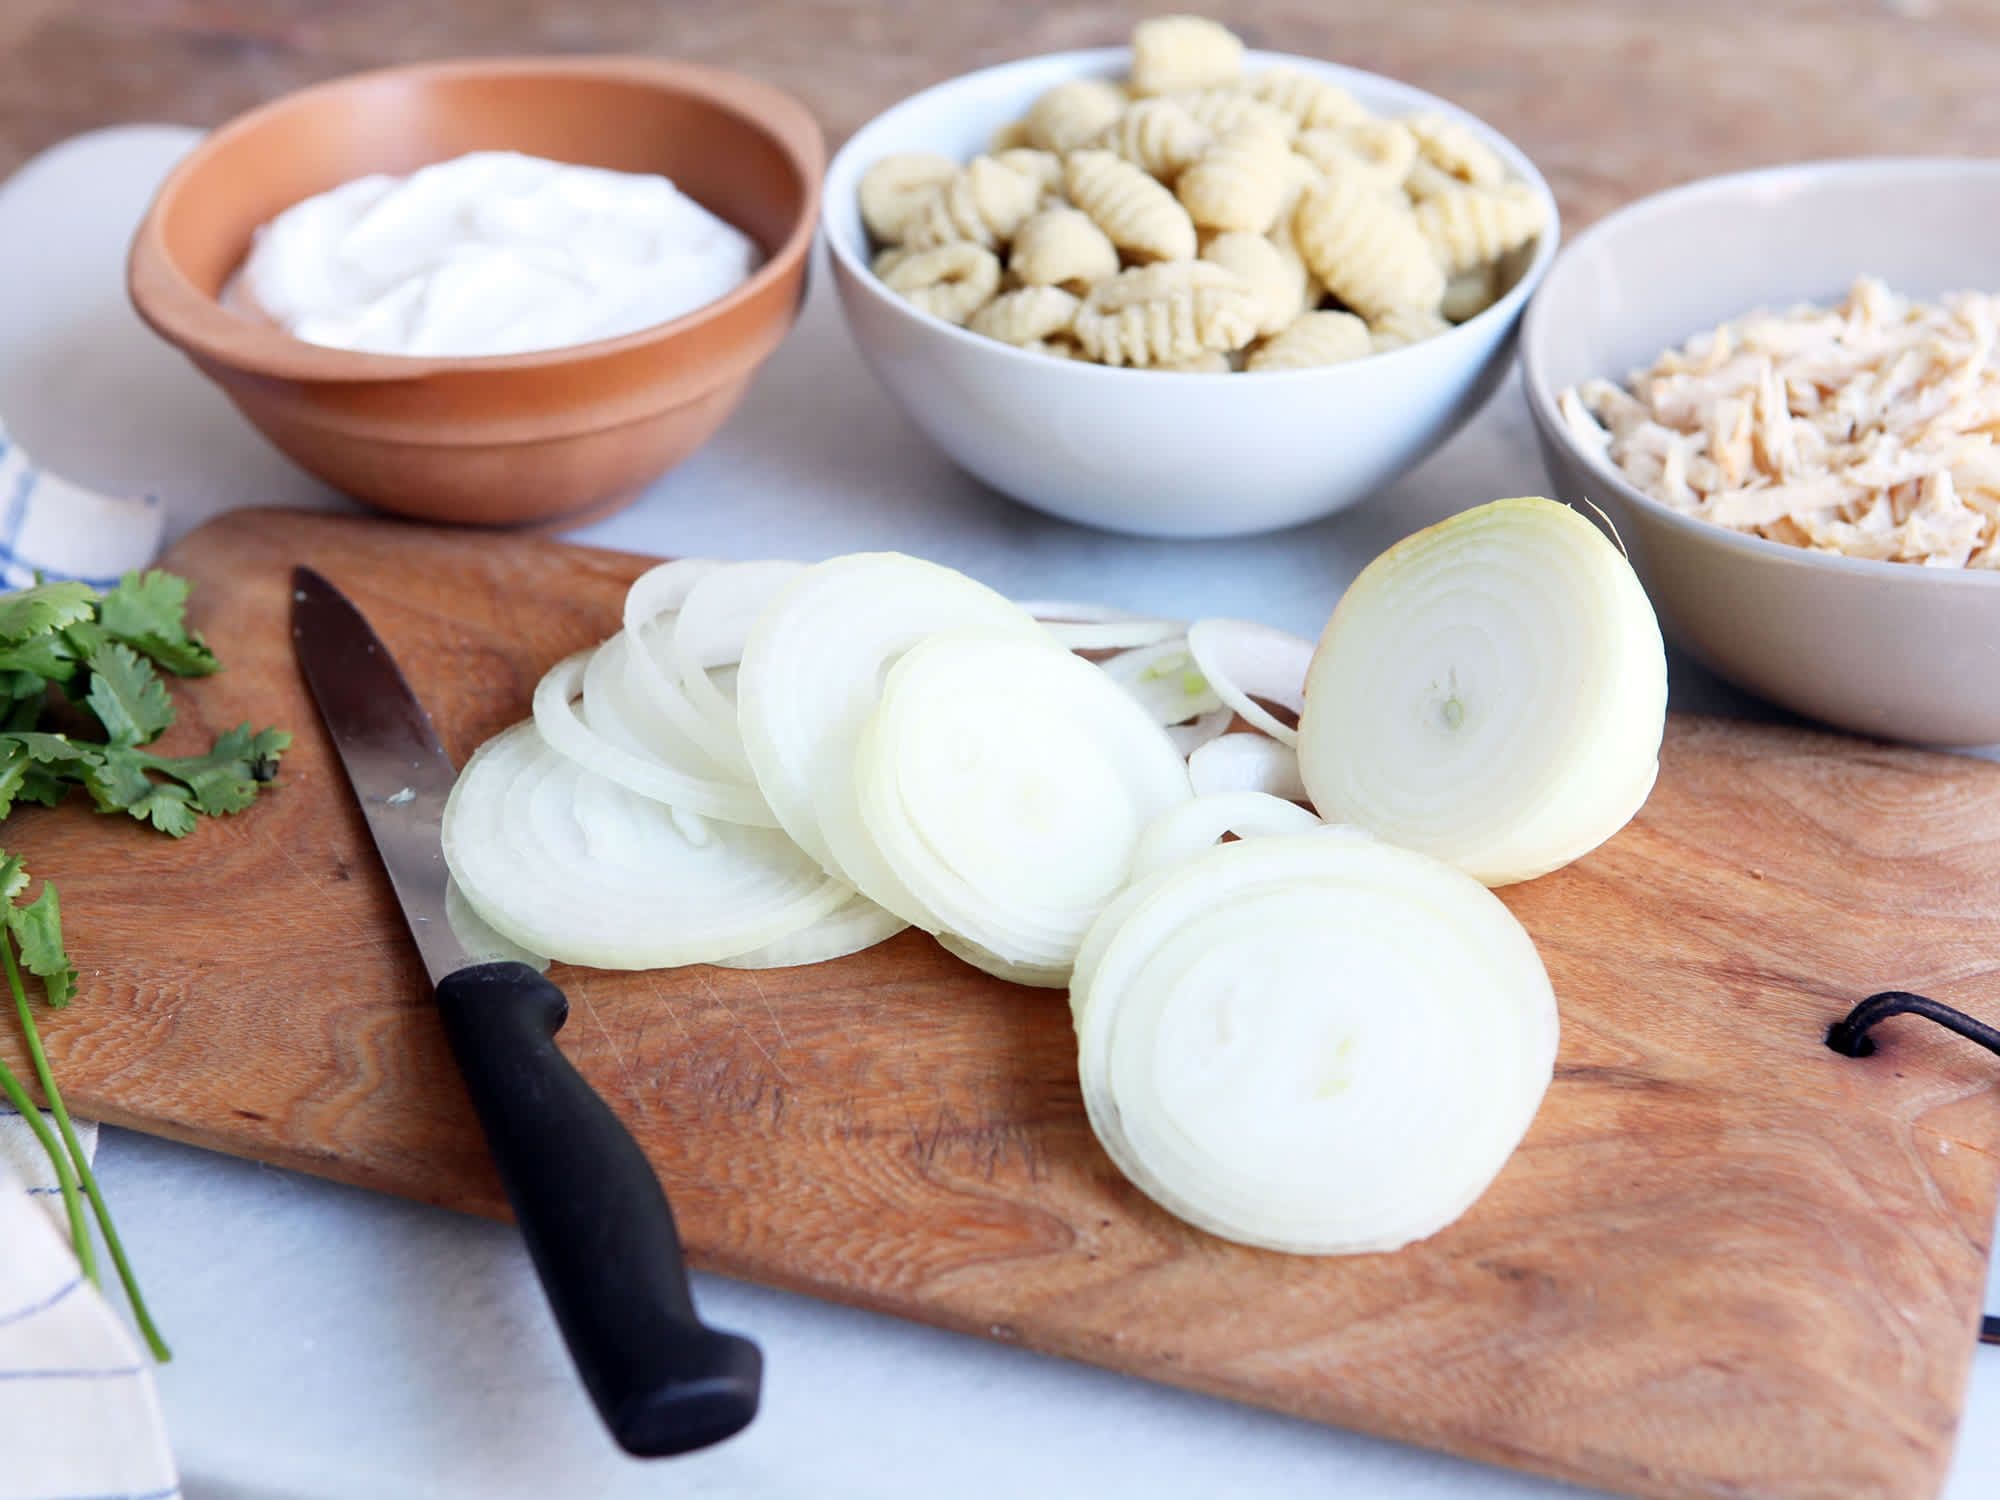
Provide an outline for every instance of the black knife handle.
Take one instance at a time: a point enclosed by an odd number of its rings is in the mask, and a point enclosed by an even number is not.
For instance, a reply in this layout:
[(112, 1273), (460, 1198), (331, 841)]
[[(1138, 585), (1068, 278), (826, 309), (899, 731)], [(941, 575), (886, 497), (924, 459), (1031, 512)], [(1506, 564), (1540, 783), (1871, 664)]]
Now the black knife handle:
[(720, 1442), (747, 1426), (757, 1411), (762, 1361), (755, 1343), (702, 1325), (695, 1311), (671, 1209), (653, 1170), (623, 1125), (553, 1043), (569, 1009), (560, 989), (524, 963), (496, 961), (450, 974), (436, 992), (443, 1023), (537, 1273), (579, 1373), (608, 1428), (625, 1451), (642, 1456), (677, 1454)]

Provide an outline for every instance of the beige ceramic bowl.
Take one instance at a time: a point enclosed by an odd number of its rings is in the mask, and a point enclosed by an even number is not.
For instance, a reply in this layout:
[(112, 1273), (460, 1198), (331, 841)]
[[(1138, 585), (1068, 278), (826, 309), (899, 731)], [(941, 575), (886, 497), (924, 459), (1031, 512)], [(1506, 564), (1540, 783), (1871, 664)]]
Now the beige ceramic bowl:
[(1597, 224), (1564, 251), (1530, 306), (1520, 337), (1526, 393), (1555, 490), (1567, 501), (1600, 504), (1614, 520), (1671, 639), (1722, 676), (1799, 713), (1867, 735), (1945, 745), (2000, 743), (2000, 572), (1932, 569), (1815, 553), (1732, 531), (1681, 515), (1632, 487), (1608, 460), (1571, 437), (1556, 409), (1560, 391), (1593, 375), (1621, 379), (1687, 338), (1756, 307), (1838, 299), (1857, 274), (1874, 274), (1902, 293), (1927, 297), (1954, 290), (2000, 290), (2000, 161), (1879, 159), (1804, 165), (1705, 180), (1640, 201)]
[[(758, 367), (789, 331), (802, 301), (824, 152), (819, 131), (805, 106), (767, 84), (710, 67), (643, 57), (571, 57), (427, 63), (359, 75), (293, 93), (221, 127), (170, 174), (136, 235), (129, 263), (130, 294), (141, 316), (222, 390), (265, 436), (302, 467), (362, 501), (414, 518), (485, 525), (571, 524), (624, 502), (703, 443), (739, 403)], [(219, 295), (260, 225), (298, 201), (370, 172), (400, 172), (482, 149), (505, 149), (630, 172), (660, 172), (760, 243), (767, 260), (743, 286), (677, 319), (616, 338), (533, 353), (472, 358), (408, 357), (317, 347), (223, 307)]]

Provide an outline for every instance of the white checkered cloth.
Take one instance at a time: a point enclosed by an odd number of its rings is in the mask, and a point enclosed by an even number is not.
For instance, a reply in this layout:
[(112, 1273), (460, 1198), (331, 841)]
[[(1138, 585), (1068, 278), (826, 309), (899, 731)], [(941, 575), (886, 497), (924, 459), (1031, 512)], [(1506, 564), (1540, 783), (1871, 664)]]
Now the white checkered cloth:
[[(104, 1297), (84, 1281), (69, 1246), (55, 1172), (34, 1133), (16, 1112), (0, 1101), (0, 1433), (0, 1500), (169, 1500), (180, 1493), (147, 1357)], [(160, 545), (164, 515), (156, 498), (124, 499), (96, 494), (40, 470), (0, 426), (0, 586), (25, 588), (39, 577), (111, 586), (123, 572), (150, 564)], [(78, 1120), (76, 1130), (85, 1150), (94, 1155), (98, 1127)]]

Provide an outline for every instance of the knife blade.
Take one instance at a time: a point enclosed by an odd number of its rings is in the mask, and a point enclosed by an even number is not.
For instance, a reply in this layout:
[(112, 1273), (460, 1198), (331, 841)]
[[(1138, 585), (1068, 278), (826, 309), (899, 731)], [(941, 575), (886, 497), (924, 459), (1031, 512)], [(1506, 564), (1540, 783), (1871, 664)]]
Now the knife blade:
[(316, 572), (301, 566), (293, 574), (292, 631), (299, 664), (358, 801), (432, 984), (442, 1024), (542, 1286), (583, 1383), (616, 1441), (634, 1455), (663, 1456), (708, 1446), (740, 1431), (757, 1412), (762, 1358), (753, 1342), (702, 1324), (695, 1310), (669, 1203), (650, 1165), (627, 1130), (554, 1044), (568, 1008), (560, 989), (470, 922), (453, 929), (442, 840), (443, 810), (456, 773), (430, 719), (379, 636), (346, 596)]

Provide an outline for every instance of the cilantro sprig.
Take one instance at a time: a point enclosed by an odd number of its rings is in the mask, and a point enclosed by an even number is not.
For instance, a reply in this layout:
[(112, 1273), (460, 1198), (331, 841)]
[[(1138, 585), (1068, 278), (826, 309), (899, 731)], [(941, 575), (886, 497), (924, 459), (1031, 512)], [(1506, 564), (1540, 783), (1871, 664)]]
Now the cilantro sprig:
[[(56, 806), (81, 787), (100, 813), (123, 813), (176, 839), (193, 832), (201, 817), (240, 813), (275, 775), (290, 735), (244, 724), (220, 734), (206, 753), (167, 757), (148, 748), (175, 722), (175, 706), (161, 675), (208, 676), (220, 665), (201, 637), (186, 628), (187, 581), (156, 570), (128, 574), (106, 594), (76, 582), (45, 583), (0, 597), (0, 820), (22, 802)], [(28, 1123), (54, 1165), (80, 1268), (96, 1284), (97, 1258), (83, 1212), (87, 1200), (131, 1304), (135, 1320), (156, 1359), (171, 1357), (155, 1327), (51, 1071), (22, 972), (36, 976), (50, 1008), (65, 1007), (75, 995), (79, 973), (63, 947), (59, 892), (46, 880), (33, 900), (24, 900), (31, 880), (22, 861), (0, 851), (0, 959), (35, 1076), (56, 1127), (53, 1133), (13, 1071), (0, 1061), (0, 1092)]]

